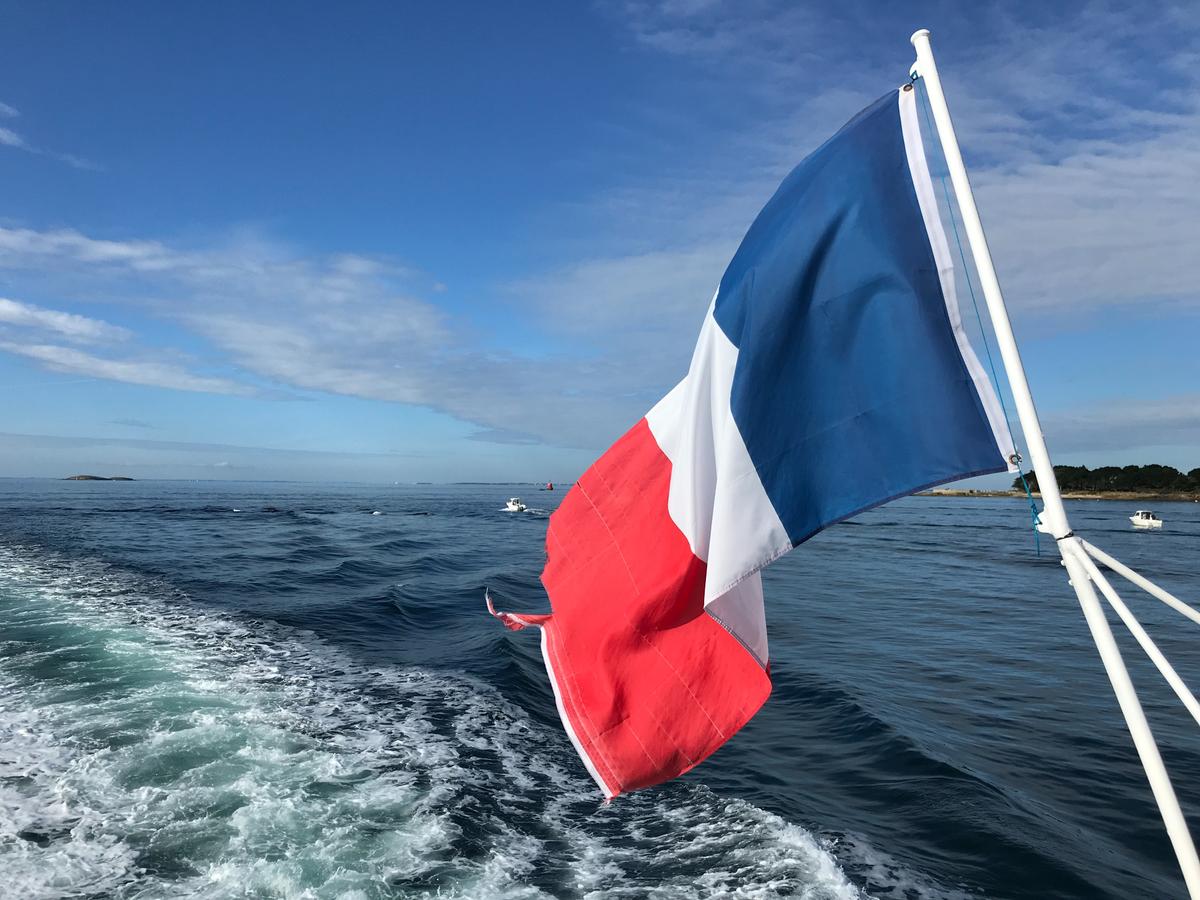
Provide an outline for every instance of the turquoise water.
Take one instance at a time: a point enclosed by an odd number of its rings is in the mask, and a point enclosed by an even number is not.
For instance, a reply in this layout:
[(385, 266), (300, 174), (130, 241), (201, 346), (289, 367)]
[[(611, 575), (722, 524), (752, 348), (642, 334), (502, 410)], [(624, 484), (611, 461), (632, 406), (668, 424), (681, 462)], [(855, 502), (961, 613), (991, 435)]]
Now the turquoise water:
[[(324, 486), (268, 484), (84, 483), (0, 480), (0, 867), (7, 892), (20, 897), (886, 897), (1181, 897), (1169, 847), (1077, 607), (1055, 559), (1035, 556), (1022, 505), (1007, 500), (910, 498), (829, 530), (769, 570), (766, 579), (775, 693), (759, 717), (709, 762), (681, 781), (604, 805), (560, 730), (534, 637), (506, 632), (482, 611), (485, 584), (511, 609), (541, 609), (540, 572), (546, 516), (559, 496), (524, 486)], [(1184, 596), (1196, 597), (1200, 505), (1162, 504), (1163, 534), (1133, 534), (1125, 520), (1132, 503), (1072, 503), (1075, 529)], [(1200, 810), (1200, 738), (1184, 712), (1140, 660), (1134, 671), (1186, 807)], [(1131, 591), (1125, 598), (1193, 684), (1200, 669), (1194, 625)], [(532, 507), (526, 515), (500, 513), (504, 498), (519, 493)]]

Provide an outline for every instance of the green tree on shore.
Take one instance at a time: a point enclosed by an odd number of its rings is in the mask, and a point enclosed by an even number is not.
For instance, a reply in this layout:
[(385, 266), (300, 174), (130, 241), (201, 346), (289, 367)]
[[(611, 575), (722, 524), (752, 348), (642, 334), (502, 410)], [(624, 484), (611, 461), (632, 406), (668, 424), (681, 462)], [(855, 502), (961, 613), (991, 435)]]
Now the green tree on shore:
[[(1184, 474), (1174, 467), (1154, 464), (1143, 466), (1132, 465), (1121, 467), (1110, 466), (1091, 469), (1085, 466), (1073, 466), (1055, 465), (1054, 471), (1060, 487), (1065, 492), (1162, 492), (1166, 493), (1187, 492), (1200, 492), (1200, 466)], [(1033, 492), (1039, 490), (1036, 475), (1031, 471), (1024, 476)], [(1024, 490), (1020, 477), (1013, 481), (1013, 490)]]

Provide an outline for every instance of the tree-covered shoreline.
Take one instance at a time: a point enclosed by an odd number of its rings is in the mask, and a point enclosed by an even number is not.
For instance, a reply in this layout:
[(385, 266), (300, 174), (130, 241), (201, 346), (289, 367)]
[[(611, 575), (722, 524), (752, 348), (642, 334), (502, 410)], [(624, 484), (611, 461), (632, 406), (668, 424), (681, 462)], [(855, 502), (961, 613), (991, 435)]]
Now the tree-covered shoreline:
[[(1127, 492), (1200, 493), (1200, 467), (1194, 468), (1185, 474), (1174, 467), (1155, 464), (1142, 466), (1132, 465), (1122, 467), (1110, 466), (1091, 469), (1085, 466), (1054, 465), (1055, 475), (1062, 492), (1112, 493)], [(1035, 492), (1039, 490), (1036, 476), (1031, 470), (1025, 476), (1031, 490)], [(1013, 491), (1024, 491), (1022, 482), (1019, 476), (1013, 483)]]

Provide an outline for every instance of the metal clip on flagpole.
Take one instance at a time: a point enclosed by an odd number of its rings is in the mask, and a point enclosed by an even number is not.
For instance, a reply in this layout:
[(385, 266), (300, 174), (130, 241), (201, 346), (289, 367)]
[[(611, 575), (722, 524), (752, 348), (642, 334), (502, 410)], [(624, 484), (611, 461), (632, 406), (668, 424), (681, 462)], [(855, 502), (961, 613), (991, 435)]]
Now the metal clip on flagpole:
[(1046, 530), (1053, 535), (1139, 755), (1177, 857), (1192, 900), (1200, 900), (1200, 861), (1164, 764), (1096, 591), (1098, 586), (1194, 716), (1197, 712), (1196, 701), (1097, 568), (1093, 557), (1186, 615), (1200, 621), (1199, 613), (1076, 536), (1071, 531), (981, 223), (934, 60), (928, 30), (922, 29), (911, 35), (917, 56), (912, 72), (923, 79), (970, 247), (1044, 504), (1043, 519)]

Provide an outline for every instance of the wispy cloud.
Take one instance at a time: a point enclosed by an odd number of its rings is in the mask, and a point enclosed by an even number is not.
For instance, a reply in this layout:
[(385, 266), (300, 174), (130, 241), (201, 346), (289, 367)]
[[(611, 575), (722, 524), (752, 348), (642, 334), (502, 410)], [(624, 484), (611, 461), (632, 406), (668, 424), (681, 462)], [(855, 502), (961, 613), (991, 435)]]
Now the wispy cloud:
[(90, 238), (74, 230), (62, 229), (43, 231), (20, 228), (0, 228), (0, 264), (10, 268), (38, 268), (48, 261), (58, 263), (107, 264), (127, 266), (135, 271), (159, 271), (178, 268), (187, 264), (188, 256), (173, 251), (157, 241), (116, 241)]
[(631, 0), (612, 8), (612, 12), (640, 45), (668, 54), (711, 61), (736, 60), (739, 66), (739, 87), (762, 96), (775, 96), (829, 66), (826, 40), (844, 21), (835, 9), (817, 9), (814, 5), (757, 0), (729, 3), (718, 0)]
[[(647, 383), (623, 353), (576, 353), (530, 358), (492, 344), (466, 317), (454, 318), (406, 289), (414, 274), (395, 262), (358, 255), (303, 256), (279, 244), (244, 233), (217, 247), (183, 250), (158, 241), (109, 241), (73, 231), (0, 228), (0, 268), (25, 272), (39, 281), (68, 279), (82, 290), (105, 291), (131, 302), (140, 297), (144, 312), (168, 319), (211, 342), (225, 365), (289, 390), (314, 391), (422, 406), (448, 413), (508, 442), (517, 433), (560, 446), (595, 448), (612, 438), (651, 404), (662, 385)], [(265, 395), (264, 391), (227, 377), (201, 376), (160, 360), (112, 359), (42, 342), (5, 342), (0, 348), (37, 360), (48, 367), (134, 383), (216, 393)], [(425, 288), (438, 295), (436, 281)]]
[(576, 336), (598, 336), (603, 342), (616, 332), (633, 330), (633, 339), (659, 340), (666, 334), (698, 330), (700, 318), (737, 243), (732, 235), (676, 249), (664, 249), (611, 257), (587, 259), (512, 285), (514, 293), (532, 303), (541, 323), (558, 333)]
[[(1138, 399), (1117, 399), (1069, 411), (1055, 412), (1044, 417), (1044, 430), (1056, 448), (1068, 451), (1118, 450), (1162, 446), (1186, 446), (1200, 449), (1200, 394), (1186, 394), (1152, 400)], [(1197, 455), (1191, 465), (1200, 465), (1200, 451), (1195, 451)]]
[[(0, 146), (5, 146), (38, 155), (54, 159), (76, 168), (88, 170), (100, 170), (99, 166), (92, 162), (76, 155), (58, 152), (34, 146), (20, 134), (11, 128), (0, 127)], [(9, 119), (15, 118), (20, 115), (18, 110), (10, 105), (0, 102), (0, 118)]]
[(4, 128), (0, 128), (0, 144), (19, 149), (30, 149), (22, 137), (10, 129)]
[(542, 443), (539, 439), (531, 435), (515, 431), (503, 429), (485, 429), (468, 434), (467, 439), (486, 443), (521, 445), (530, 445)]
[(38, 361), (51, 370), (133, 384), (196, 392), (248, 395), (254, 392), (251, 388), (228, 379), (200, 376), (172, 363), (138, 360), (104, 358), (74, 348), (51, 344), (29, 344), (0, 340), (0, 350)]
[[(133, 332), (126, 328), (99, 319), (0, 297), (0, 350), (37, 361), (48, 370), (141, 385), (188, 391), (233, 394), (248, 394), (253, 392), (251, 388), (228, 379), (194, 374), (178, 363), (149, 357), (164, 355), (162, 348), (150, 354), (132, 344)], [(74, 344), (105, 345), (106, 356), (57, 343), (62, 339)], [(114, 346), (123, 354), (123, 358), (113, 358)]]
[(120, 341), (127, 339), (131, 334), (127, 329), (96, 319), (76, 314), (37, 306), (5, 298), (0, 298), (0, 327), (7, 325), (53, 333), (68, 340), (90, 343)]

